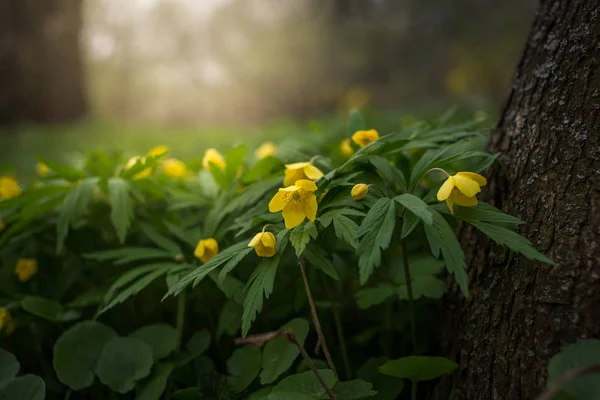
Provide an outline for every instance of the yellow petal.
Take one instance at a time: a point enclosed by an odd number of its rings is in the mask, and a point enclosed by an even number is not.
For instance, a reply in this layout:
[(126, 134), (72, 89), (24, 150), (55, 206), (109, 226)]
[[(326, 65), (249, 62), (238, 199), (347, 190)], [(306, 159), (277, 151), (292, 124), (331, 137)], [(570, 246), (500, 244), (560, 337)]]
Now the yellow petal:
[(455, 182), (454, 178), (451, 176), (447, 178), (447, 179), (437, 192), (437, 197), (438, 201), (442, 201), (448, 199), (451, 194), (452, 190), (455, 186)]
[(306, 200), (307, 200), (304, 207), (305, 209), (305, 214), (308, 219), (313, 222), (315, 222), (314, 221), (316, 217), (318, 206), (316, 198), (317, 197), (312, 194), (310, 194)]
[(451, 196), (446, 199), (446, 203), (448, 207), (451, 214), (454, 214), (453, 209), (453, 203), (454, 205), (453, 197)]
[(317, 190), (317, 187), (315, 183), (309, 180), (302, 179), (295, 182), (295, 186), (299, 188), (301, 188), (307, 191), (313, 192)]
[(312, 180), (316, 180), (322, 177), (323, 173), (320, 169), (310, 164), (304, 167), (304, 172), (307, 177)]
[(198, 258), (200, 259), (204, 256), (205, 250), (204, 240), (200, 240), (194, 252), (194, 255)]
[(468, 197), (472, 197), (481, 191), (479, 184), (475, 181), (471, 179), (461, 175), (455, 175), (454, 178), (455, 185), (462, 193)]
[(285, 226), (287, 229), (291, 229), (299, 225), (305, 218), (305, 214), (303, 208), (299, 207), (295, 204), (288, 203), (288, 204), (283, 210), (282, 214), (285, 222)]
[(285, 165), (286, 169), (293, 169), (291, 170), (298, 169), (302, 169), (308, 165), (310, 165), (310, 163), (308, 162), (296, 162), (298, 163), (287, 164)]
[(478, 183), (480, 186), (484, 186), (488, 183), (487, 182), (486, 178), (479, 174), (471, 172), (459, 172), (455, 175), (463, 176), (467, 178), (471, 179)]
[(353, 187), (351, 191), (351, 195), (354, 200), (359, 200), (365, 197), (368, 193), (368, 186), (365, 184), (358, 184)]
[(256, 234), (249, 243), (248, 246), (249, 247), (256, 247), (256, 245), (260, 242), (262, 234), (264, 233), (260, 232)]
[(459, 205), (469, 207), (477, 205), (478, 202), (476, 196), (470, 197), (465, 196), (462, 192), (461, 192), (457, 190), (453, 195), (454, 202)]
[(274, 196), (269, 203), (269, 211), (272, 212), (277, 212), (283, 210), (287, 202), (286, 195), (284, 191), (280, 189)]
[(270, 232), (263, 232), (260, 238), (260, 243), (267, 248), (275, 248), (276, 246), (276, 240), (274, 235)]
[(306, 177), (302, 168), (298, 169), (286, 169), (285, 171), (284, 182), (283, 181), (284, 186), (289, 186), (294, 185), (294, 183), (298, 180), (305, 179)]

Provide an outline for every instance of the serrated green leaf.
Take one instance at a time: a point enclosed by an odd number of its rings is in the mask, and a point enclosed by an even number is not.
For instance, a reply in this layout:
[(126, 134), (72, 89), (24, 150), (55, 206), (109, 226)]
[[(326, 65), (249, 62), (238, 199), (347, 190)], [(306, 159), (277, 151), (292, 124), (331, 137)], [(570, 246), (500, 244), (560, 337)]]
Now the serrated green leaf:
[(430, 225), (433, 223), (433, 217), (429, 207), (425, 202), (418, 197), (411, 194), (402, 194), (394, 198), (394, 201), (405, 207), (421, 219), (422, 219), (425, 224)]
[(219, 274), (218, 278), (221, 283), (231, 271), (249, 254), (254, 250), (254, 248), (246, 246), (246, 248), (240, 250), (224, 265)]
[(359, 228), (358, 233), (360, 239), (358, 249), (359, 261), (360, 284), (365, 284), (377, 266), (381, 263), (381, 250), (386, 249), (389, 245), (395, 225), (396, 219), (396, 209), (394, 201), (388, 198), (380, 198), (369, 211)]
[(305, 249), (311, 238), (316, 239), (318, 234), (316, 226), (310, 221), (306, 221), (289, 231), (290, 241), (295, 250), (297, 257), (300, 257), (303, 253)]
[(172, 256), (176, 256), (182, 253), (180, 246), (172, 240), (161, 234), (148, 223), (141, 223), (140, 226), (141, 229), (148, 238), (154, 243), (163, 249), (169, 252)]
[(401, 233), (401, 239), (406, 238), (418, 225), (421, 219), (411, 212), (407, 210), (404, 214), (403, 219)]
[(429, 380), (448, 374), (454, 371), (458, 366), (455, 362), (443, 357), (417, 356), (411, 356), (389, 361), (379, 368), (382, 373), (400, 378), (405, 378), (417, 382)]
[(328, 259), (325, 251), (318, 244), (310, 243), (304, 252), (304, 256), (308, 262), (319, 269), (324, 273), (334, 279), (339, 281), (339, 276), (331, 260)]
[(117, 177), (113, 177), (108, 180), (108, 193), (111, 206), (111, 220), (115, 229), (116, 229), (120, 243), (124, 243), (127, 232), (131, 224), (133, 217), (133, 204), (130, 193), (130, 183), (122, 178)]
[[(502, 224), (517, 225), (524, 224), (525, 222), (513, 216), (506, 214), (489, 204), (479, 201), (477, 205), (473, 207), (469, 207), (455, 206), (454, 216), (463, 220), (468, 221), (472, 220), (492, 223), (497, 224)], [(437, 211), (446, 214), (451, 214), (449, 210), (445, 204), (437, 204), (430, 207)]]
[(260, 349), (253, 345), (246, 345), (246, 346), (236, 349), (228, 360), (227, 363), (227, 370), (229, 374), (228, 383), (235, 393), (241, 393), (246, 389), (259, 374), (261, 367), (262, 355)]
[(85, 257), (98, 261), (102, 261), (115, 260), (114, 265), (122, 265), (137, 261), (164, 259), (168, 258), (173, 259), (172, 254), (166, 251), (161, 249), (138, 247), (124, 247), (113, 250), (106, 250), (85, 254)]
[(426, 236), (431, 247), (434, 257), (439, 257), (440, 250), (446, 264), (448, 270), (454, 277), (462, 291), (465, 297), (468, 297), (468, 277), (466, 271), (466, 265), (463, 252), (459, 242), (453, 230), (444, 218), (437, 212), (432, 209), (433, 217), (433, 225), (424, 225)]
[(262, 310), (263, 302), (263, 296), (268, 299), (273, 289), (276, 273), (280, 258), (279, 253), (273, 257), (263, 258), (249, 279), (246, 288), (246, 295), (243, 306), (242, 323), (242, 336), (245, 337), (249, 330), (252, 322), (256, 319), (257, 313)]
[(277, 158), (270, 156), (268, 156), (256, 162), (244, 176), (243, 181), (247, 183), (258, 179), (266, 177), (274, 171), (282, 169), (283, 163)]
[(386, 283), (382, 283), (376, 287), (370, 288), (366, 288), (359, 290), (355, 293), (357, 304), (360, 309), (366, 309), (372, 306), (382, 303), (389, 298), (394, 295), (396, 289), (393, 285)]
[(85, 179), (76, 185), (69, 191), (64, 200), (60, 214), (59, 221), (57, 225), (57, 245), (56, 250), (58, 254), (62, 251), (65, 239), (71, 226), (75, 223), (77, 219), (81, 217), (87, 208), (92, 199), (93, 193), (100, 179), (95, 177)]
[(378, 156), (372, 156), (368, 158), (370, 163), (382, 173), (386, 180), (392, 184), (397, 186), (401, 192), (406, 192), (407, 188), (406, 178), (402, 172), (397, 168), (393, 165), (388, 162), (385, 158)]
[(209, 276), (225, 296), (229, 299), (233, 299), (239, 304), (243, 304), (244, 296), (244, 290), (245, 284), (240, 280), (230, 275), (226, 275), (221, 279), (220, 275), (215, 271), (209, 272)]
[[(263, 369), (260, 376), (260, 382), (264, 385), (274, 382), (280, 375), (289, 369), (300, 353), (295, 344), (289, 342), (286, 337), (279, 337), (268, 342), (264, 348), (262, 362)], [(309, 330), (308, 322), (304, 319), (296, 318), (281, 327), (279, 330), (291, 330), (300, 344), (303, 345)]]

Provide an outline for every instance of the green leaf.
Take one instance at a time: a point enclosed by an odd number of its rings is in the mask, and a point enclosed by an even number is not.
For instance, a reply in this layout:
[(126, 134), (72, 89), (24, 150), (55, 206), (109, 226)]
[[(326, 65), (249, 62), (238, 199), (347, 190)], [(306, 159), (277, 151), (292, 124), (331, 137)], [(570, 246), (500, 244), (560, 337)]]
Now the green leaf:
[(65, 197), (57, 226), (57, 245), (56, 252), (59, 253), (62, 251), (65, 239), (71, 226), (83, 215), (93, 197), (93, 193), (96, 188), (100, 178), (95, 177), (85, 179), (72, 188)]
[(98, 322), (92, 321), (84, 321), (73, 326), (64, 332), (58, 339), (54, 345), (53, 353), (54, 357), (53, 362), (54, 368), (60, 381), (74, 390), (79, 390), (91, 386), (94, 380), (94, 372), (97, 362), (106, 343), (118, 335), (110, 328)]
[(0, 348), (0, 387), (1, 387), (16, 376), (20, 367), (20, 365), (18, 361), (14, 355), (5, 350)]
[(104, 346), (96, 367), (96, 374), (102, 383), (108, 386), (113, 390), (119, 393), (126, 393), (133, 389), (137, 381), (146, 377), (150, 374), (153, 362), (152, 348), (142, 340), (134, 338), (115, 337)]
[(137, 400), (159, 400), (166, 389), (169, 377), (174, 368), (174, 365), (169, 363), (159, 363), (154, 366), (152, 373), (149, 379), (142, 384), (139, 389), (135, 398)]
[(194, 238), (192, 233), (184, 230), (180, 227), (168, 221), (164, 220), (163, 222), (168, 231), (178, 238), (183, 242), (194, 248), (198, 243), (198, 239)]
[(515, 232), (503, 227), (486, 222), (474, 221), (467, 221), (471, 224), (484, 233), (497, 243), (501, 245), (504, 245), (514, 251), (522, 254), (529, 259), (535, 260), (552, 265), (556, 265), (556, 263), (536, 250), (531, 244), (529, 240)]
[(433, 222), (433, 217), (429, 207), (425, 202), (418, 197), (411, 194), (402, 194), (394, 198), (395, 201), (405, 207), (421, 219), (427, 225), (431, 225)]
[(397, 168), (393, 165), (389, 163), (387, 159), (379, 156), (372, 156), (367, 160), (374, 166), (382, 173), (386, 180), (393, 184), (397, 186), (401, 192), (406, 192), (407, 188), (406, 178), (402, 172)]
[(360, 283), (365, 284), (374, 270), (381, 262), (381, 250), (385, 249), (389, 246), (395, 225), (396, 219), (396, 209), (394, 201), (388, 198), (380, 198), (369, 211), (358, 230), (358, 236), (361, 238), (358, 246), (359, 260)]
[(146, 260), (172, 258), (172, 255), (164, 250), (160, 249), (140, 247), (124, 247), (119, 249), (98, 251), (98, 252), (84, 254), (85, 257), (97, 261), (103, 261), (116, 260), (114, 265), (122, 265), (138, 261)]
[(443, 357), (417, 356), (410, 356), (386, 362), (380, 369), (382, 373), (400, 378), (404, 378), (419, 382), (433, 379), (453, 372), (458, 366), (455, 362)]
[(379, 367), (389, 360), (387, 357), (377, 357), (375, 358), (371, 358), (357, 370), (357, 377), (373, 384), (374, 388), (377, 392), (377, 394), (373, 396), (373, 400), (396, 400), (404, 388), (404, 380), (386, 375), (379, 372)]
[(389, 298), (394, 295), (396, 289), (393, 285), (386, 283), (382, 283), (376, 287), (370, 288), (366, 288), (359, 290), (355, 293), (357, 304), (360, 309), (366, 309), (372, 306), (382, 303)]
[(301, 393), (291, 392), (285, 392), (281, 391), (283, 392), (271, 392), (267, 397), (263, 397), (262, 399), (271, 400), (314, 400), (314, 398), (310, 396)]
[(404, 214), (402, 225), (401, 234), (401, 239), (406, 238), (417, 226), (421, 219), (411, 212), (407, 210)]
[(131, 187), (129, 182), (119, 177), (113, 177), (108, 180), (108, 194), (111, 207), (111, 220), (117, 232), (120, 243), (124, 243), (127, 232), (131, 224), (133, 217), (133, 204), (130, 193)]
[(459, 242), (453, 230), (444, 218), (437, 212), (432, 209), (433, 217), (433, 225), (424, 225), (426, 235), (433, 254), (437, 259), (441, 250), (441, 252), (449, 272), (453, 274), (465, 297), (468, 297), (468, 277), (466, 271), (466, 265), (463, 252)]
[(40, 377), (32, 375), (25, 375), (11, 380), (5, 385), (0, 388), (0, 400), (44, 400), (45, 396), (45, 383)]
[(155, 361), (165, 358), (175, 350), (177, 346), (177, 330), (172, 326), (165, 324), (156, 324), (142, 327), (129, 335), (129, 337), (140, 339), (149, 345), (153, 351), (153, 357)]
[(224, 276), (222, 280), (220, 274), (215, 273), (218, 271), (212, 271), (209, 276), (225, 296), (229, 299), (233, 299), (239, 304), (243, 304), (244, 298), (244, 290), (245, 286), (242, 281), (230, 275)]
[(284, 164), (278, 159), (272, 156), (268, 156), (256, 162), (244, 176), (243, 178), (243, 182), (250, 182), (267, 176), (276, 170), (281, 170)]
[(269, 395), (272, 391), (274, 387), (273, 386), (269, 386), (261, 389), (249, 395), (246, 400), (267, 400)]
[(26, 311), (32, 314), (50, 321), (57, 322), (65, 322), (74, 320), (80, 317), (81, 314), (75, 310), (67, 310), (58, 302), (40, 297), (28, 296), (21, 299), (21, 307)]
[(364, 212), (357, 210), (353, 208), (345, 207), (347, 208), (340, 208), (331, 210), (323, 214), (319, 218), (319, 220), (324, 227), (326, 227), (330, 225), (336, 217), (343, 215), (358, 216), (363, 217), (366, 215)]
[(255, 249), (247, 246), (240, 250), (224, 265), (219, 274), (218, 279), (221, 282), (223, 282), (227, 275), (249, 254)]
[(229, 299), (222, 308), (220, 313), (216, 336), (218, 340), (225, 332), (230, 336), (234, 336), (239, 330), (241, 326), (241, 321), (243, 309), (242, 306), (235, 301)]
[[(355, 380), (337, 383), (333, 388), (333, 392), (335, 396), (336, 400), (354, 400), (368, 398), (378, 393), (372, 390), (373, 385), (370, 383), (359, 379), (355, 379)], [(321, 399), (325, 399), (327, 397), (321, 396)]]
[[(518, 218), (505, 214), (495, 207), (486, 203), (479, 201), (477, 205), (473, 207), (464, 207), (456, 205), (454, 208), (454, 216), (468, 222), (472, 220), (479, 221), (488, 222), (496, 224), (501, 224), (518, 225), (526, 223)], [(446, 214), (451, 214), (448, 208), (445, 204), (440, 203), (430, 207), (437, 211)]]
[(61, 164), (40, 156), (36, 154), (36, 159), (41, 162), (47, 165), (49, 169), (55, 172), (57, 176), (65, 179), (71, 181), (75, 181), (86, 178), (85, 172), (72, 167), (68, 165)]
[(311, 238), (316, 239), (318, 234), (315, 224), (309, 221), (307, 221), (289, 231), (290, 241), (295, 250), (297, 257), (300, 257), (304, 251)]
[(211, 336), (209, 331), (205, 329), (196, 331), (188, 341), (186, 345), (186, 348), (194, 358), (199, 356), (203, 354), (208, 348), (211, 342)]
[(268, 299), (273, 289), (277, 268), (281, 256), (278, 254), (273, 257), (263, 258), (251, 276), (246, 286), (246, 295), (243, 306), (242, 325), (242, 336), (246, 336), (250, 328), (252, 322), (256, 319), (257, 313), (262, 310), (263, 302), (263, 296)]
[(259, 348), (253, 345), (246, 345), (246, 346), (236, 349), (228, 360), (227, 363), (227, 370), (230, 376), (228, 378), (228, 383), (235, 393), (239, 393), (245, 390), (259, 374), (261, 367), (261, 360), (262, 356)]
[(309, 244), (304, 253), (305, 258), (309, 263), (318, 268), (324, 273), (335, 280), (339, 280), (339, 276), (331, 260), (327, 259), (327, 254), (323, 248), (316, 244)]
[[(289, 342), (286, 337), (280, 337), (268, 342), (264, 348), (262, 361), (263, 369), (260, 376), (261, 384), (265, 385), (274, 382), (279, 376), (290, 368), (297, 357), (300, 353), (295, 344)], [(292, 330), (300, 345), (304, 345), (304, 342), (308, 334), (309, 326), (307, 321), (303, 319), (298, 318), (289, 322), (280, 328), (280, 330)]]
[[(567, 373), (574, 370), (594, 365), (600, 365), (600, 340), (592, 339), (587, 339), (565, 346), (559, 353), (552, 357), (548, 366), (548, 386)], [(565, 385), (562, 390), (569, 395), (580, 400), (591, 400), (600, 398), (600, 373), (580, 375)]]
[[(307, 372), (291, 375), (281, 380), (274, 389), (272, 393), (279, 392), (292, 392), (304, 394), (314, 399), (326, 393), (325, 390), (312, 371), (307, 371)], [(320, 369), (318, 372), (325, 382), (328, 388), (332, 388), (337, 381), (334, 373), (328, 369)]]
[(172, 240), (161, 234), (156, 230), (148, 223), (141, 223), (140, 226), (141, 229), (148, 238), (154, 243), (163, 249), (169, 252), (172, 256), (176, 256), (182, 253), (180, 246)]
[(217, 254), (206, 263), (196, 268), (171, 287), (164, 297), (165, 298), (171, 295), (177, 295), (187, 287), (193, 283), (193, 287), (199, 283), (212, 271), (231, 260), (236, 258), (240, 252), (244, 252), (248, 249), (247, 245), (248, 241), (243, 241), (231, 246)]
[[(413, 277), (412, 285), (413, 299), (418, 299), (422, 297), (431, 298), (441, 298), (445, 292), (445, 282), (437, 278), (429, 276), (423, 277)], [(407, 284), (405, 283), (399, 286), (397, 290), (398, 298), (402, 300), (409, 300)]]
[[(108, 304), (100, 310), (98, 314), (102, 314), (117, 305), (134, 296), (144, 289), (161, 276), (166, 274), (170, 271), (177, 268), (181, 268), (181, 264), (167, 263), (159, 263), (157, 264), (147, 265), (128, 272), (120, 277), (111, 287), (107, 293), (105, 300)], [(113, 297), (112, 296), (118, 289), (124, 286), (129, 282), (134, 282)], [(132, 281), (139, 277), (135, 282)]]

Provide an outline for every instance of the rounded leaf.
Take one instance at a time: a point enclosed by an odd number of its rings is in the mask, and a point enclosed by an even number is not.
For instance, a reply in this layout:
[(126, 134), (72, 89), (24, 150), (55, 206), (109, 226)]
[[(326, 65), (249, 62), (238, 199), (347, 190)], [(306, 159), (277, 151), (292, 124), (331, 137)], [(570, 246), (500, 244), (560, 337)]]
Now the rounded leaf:
[(45, 396), (45, 383), (40, 377), (32, 375), (25, 375), (11, 380), (6, 384), (0, 388), (0, 400), (44, 400)]
[[(588, 366), (600, 364), (600, 340), (592, 339), (586, 339), (564, 347), (560, 353), (552, 357), (548, 366), (548, 384), (557, 380), (566, 373), (573, 370), (583, 368)], [(594, 399), (598, 399), (600, 395), (600, 373), (594, 373), (577, 377), (564, 386), (562, 390), (569, 395), (581, 400)]]
[(108, 342), (104, 347), (97, 364), (96, 370), (96, 374), (102, 382), (113, 390), (119, 393), (125, 393), (133, 389), (137, 381), (149, 375), (153, 364), (153, 354), (152, 347), (140, 339), (134, 338), (115, 337)]
[(456, 369), (458, 365), (454, 362), (444, 357), (416, 356), (410, 356), (394, 360), (388, 361), (379, 368), (382, 373), (400, 378), (404, 378), (419, 382), (434, 379), (440, 376), (450, 373)]
[(55, 343), (53, 352), (54, 356), (53, 362), (54, 368), (60, 381), (74, 390), (79, 390), (91, 386), (94, 380), (94, 372), (97, 362), (106, 343), (117, 335), (112, 329), (103, 324), (93, 321), (84, 321), (73, 326), (62, 334)]
[[(280, 337), (268, 342), (263, 349), (263, 355), (262, 362), (263, 370), (260, 376), (261, 384), (265, 385), (274, 382), (279, 376), (290, 368), (300, 353), (295, 344), (289, 342), (286, 337)], [(308, 333), (309, 325), (307, 321), (303, 319), (298, 318), (289, 322), (280, 328), (280, 330), (292, 330), (300, 344), (303, 345)]]
[(20, 365), (18, 361), (14, 355), (0, 348), (0, 388), (9, 381), (13, 379), (16, 375), (20, 367)]
[(147, 343), (153, 350), (153, 356), (154, 360), (159, 360), (171, 354), (177, 348), (177, 330), (172, 326), (165, 324), (158, 324), (154, 325), (149, 325), (141, 328), (129, 335), (131, 337), (140, 339)]
[(253, 345), (246, 345), (246, 346), (236, 349), (227, 362), (227, 369), (230, 376), (228, 378), (228, 383), (235, 393), (239, 393), (245, 390), (259, 374), (261, 367), (261, 352), (259, 348)]

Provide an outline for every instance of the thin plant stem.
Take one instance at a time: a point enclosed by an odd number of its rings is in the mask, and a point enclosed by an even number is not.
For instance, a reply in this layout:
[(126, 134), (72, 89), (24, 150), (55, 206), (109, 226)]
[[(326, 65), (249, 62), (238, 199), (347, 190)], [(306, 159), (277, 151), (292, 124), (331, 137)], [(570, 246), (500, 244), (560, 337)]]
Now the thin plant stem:
[(411, 400), (417, 400), (417, 381), (412, 380), (411, 383)]
[(182, 339), (185, 320), (186, 304), (186, 291), (182, 291), (177, 298), (177, 312), (176, 319), (177, 341), (177, 349), (181, 348)]
[(339, 310), (337, 304), (332, 304), (332, 311), (336, 328), (337, 333), (340, 344), (342, 356), (343, 361), (347, 380), (352, 379), (352, 374), (344, 335), (343, 326), (340, 316)]
[(305, 262), (303, 257), (299, 257), (298, 260), (302, 275), (309, 304), (312, 318), (318, 338), (324, 353), (327, 362), (329, 367), (333, 372), (335, 376), (337, 381), (339, 381), (339, 376), (336, 369), (328, 349), (318, 316), (309, 283), (306, 271)]
[(71, 396), (72, 392), (72, 391), (69, 387), (65, 393), (64, 400), (69, 400)]
[(413, 185), (411, 190), (409, 190), (409, 193), (411, 193), (417, 188), (428, 173), (434, 171), (442, 172), (448, 179), (450, 176), (447, 171), (443, 170), (445, 169), (434, 167), (436, 168), (432, 168), (426, 172), (425, 173), (414, 186)]
[(416, 355), (417, 349), (416, 328), (414, 312), (414, 301), (412, 289), (412, 284), (410, 272), (410, 268), (408, 258), (408, 254), (407, 250), (406, 241), (402, 241), (402, 253), (407, 289), (409, 304), (409, 315), (411, 327), (411, 335), (413, 351)]
[(283, 330), (279, 331), (269, 332), (263, 334), (251, 335), (245, 338), (238, 338), (233, 342), (237, 345), (253, 344), (261, 349), (268, 341), (273, 340), (279, 337), (286, 337), (288, 341), (294, 344), (302, 355), (311, 370), (331, 400), (335, 400), (336, 397), (328, 386), (319, 372), (314, 362), (308, 354), (302, 344), (297, 339), (292, 331), (288, 330)]

